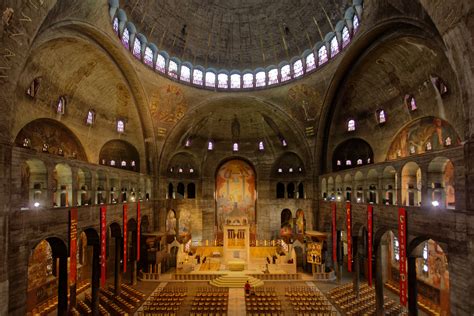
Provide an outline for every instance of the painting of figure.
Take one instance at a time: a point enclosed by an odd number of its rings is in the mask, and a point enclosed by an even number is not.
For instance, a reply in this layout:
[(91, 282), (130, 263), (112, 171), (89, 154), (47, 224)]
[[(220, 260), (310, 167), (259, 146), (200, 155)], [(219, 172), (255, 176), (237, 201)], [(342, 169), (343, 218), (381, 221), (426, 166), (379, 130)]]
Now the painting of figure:
[(179, 215), (179, 234), (182, 236), (186, 236), (190, 234), (191, 234), (191, 214), (189, 210), (187, 209), (181, 209)]
[(305, 224), (304, 211), (300, 209), (296, 211), (296, 234), (304, 234), (305, 230)]
[(249, 225), (251, 241), (255, 239), (256, 228), (255, 217), (255, 205), (256, 201), (255, 180), (255, 174), (251, 166), (247, 163), (241, 160), (232, 160), (223, 164), (218, 171), (216, 178), (216, 215), (218, 235), (218, 239), (221, 240), (223, 232), (223, 225)]
[(175, 210), (170, 210), (168, 213), (166, 221), (166, 231), (167, 235), (175, 235), (176, 233), (176, 215), (174, 211)]
[(460, 139), (454, 128), (447, 122), (439, 118), (433, 117), (425, 117), (414, 121), (402, 129), (394, 139), (387, 154), (387, 160), (393, 160), (406, 157), (413, 154), (421, 154), (430, 151), (441, 150), (448, 147), (458, 145), (460, 144)]

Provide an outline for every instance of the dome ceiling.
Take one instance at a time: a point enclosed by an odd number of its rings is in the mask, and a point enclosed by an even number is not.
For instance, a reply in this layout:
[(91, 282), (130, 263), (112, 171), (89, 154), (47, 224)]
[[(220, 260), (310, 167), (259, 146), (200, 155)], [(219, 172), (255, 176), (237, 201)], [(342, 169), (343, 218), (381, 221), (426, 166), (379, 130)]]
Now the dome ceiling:
[(263, 67), (289, 59), (312, 47), (328, 33), (332, 31), (338, 21), (343, 19), (345, 10), (350, 4), (348, 0), (227, 0), (223, 1), (213, 0), (123, 0), (119, 6), (125, 10), (128, 17), (147, 38), (149, 42), (156, 43), (159, 48), (184, 61), (189, 61), (193, 64), (216, 68), (237, 69)]

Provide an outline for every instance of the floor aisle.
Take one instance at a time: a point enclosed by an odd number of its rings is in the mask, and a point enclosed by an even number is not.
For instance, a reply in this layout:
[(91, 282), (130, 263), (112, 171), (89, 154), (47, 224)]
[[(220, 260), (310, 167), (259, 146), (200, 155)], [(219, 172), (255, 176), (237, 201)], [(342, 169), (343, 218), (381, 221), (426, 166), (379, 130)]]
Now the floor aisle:
[(229, 290), (228, 307), (228, 316), (241, 316), (246, 314), (245, 301), (245, 296), (244, 289), (242, 288), (230, 288)]

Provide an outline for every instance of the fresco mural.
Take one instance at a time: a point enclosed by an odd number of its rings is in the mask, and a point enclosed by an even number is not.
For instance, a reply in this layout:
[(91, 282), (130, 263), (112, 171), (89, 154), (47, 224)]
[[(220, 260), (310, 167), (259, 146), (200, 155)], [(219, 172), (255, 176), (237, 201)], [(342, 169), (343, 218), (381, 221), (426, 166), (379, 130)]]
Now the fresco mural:
[(189, 210), (187, 209), (181, 209), (179, 215), (179, 235), (185, 237), (191, 234), (191, 214)]
[(305, 233), (305, 224), (304, 211), (300, 209), (298, 209), (296, 213), (296, 227), (295, 225), (296, 230), (296, 234), (297, 234), (301, 235)]
[(281, 213), (281, 221), (280, 236), (283, 237), (290, 237), (292, 236), (293, 224), (293, 220), (291, 211), (288, 209), (284, 209)]
[(173, 124), (179, 121), (184, 115), (189, 107), (188, 102), (181, 88), (175, 85), (168, 84), (167, 86), (161, 87), (155, 90), (151, 97), (150, 110), (152, 117), (155, 122), (169, 123)]
[(255, 174), (251, 166), (242, 160), (231, 160), (222, 165), (219, 170), (216, 177), (216, 206), (217, 240), (223, 241), (223, 225), (249, 225), (251, 242), (255, 240), (256, 234), (255, 208), (256, 204), (256, 189), (255, 185), (256, 181)]
[(447, 122), (439, 118), (433, 117), (425, 117), (414, 121), (402, 129), (394, 139), (387, 154), (387, 160), (393, 160), (406, 157), (410, 155), (423, 153), (434, 150), (440, 150), (452, 146), (459, 145), (461, 141), (453, 127)]
[(322, 105), (322, 99), (319, 92), (315, 89), (309, 86), (304, 84), (300, 84), (293, 87), (288, 91), (287, 100), (292, 113), (292, 116), (303, 122), (308, 121), (313, 121), (318, 119), (319, 108), (320, 109)]
[(31, 122), (21, 129), (16, 138), (15, 143), (17, 147), (27, 147), (39, 152), (45, 152), (71, 158), (87, 161), (86, 155), (81, 144), (80, 143), (73, 133), (60, 123), (53, 120), (45, 119), (40, 119)]

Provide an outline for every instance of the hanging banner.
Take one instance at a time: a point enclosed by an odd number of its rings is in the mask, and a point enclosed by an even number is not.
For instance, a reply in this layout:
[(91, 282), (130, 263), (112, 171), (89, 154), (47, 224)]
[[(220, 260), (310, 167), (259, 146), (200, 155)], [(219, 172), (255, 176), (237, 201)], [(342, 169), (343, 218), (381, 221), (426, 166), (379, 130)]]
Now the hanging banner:
[(128, 229), (127, 225), (128, 219), (128, 206), (127, 204), (123, 204), (123, 272), (126, 272), (127, 266), (127, 259), (128, 261), (127, 252), (127, 241), (128, 243), (127, 237)]
[(101, 281), (100, 283), (101, 287), (105, 287), (106, 279), (106, 239), (107, 235), (106, 212), (106, 206), (101, 206), (100, 209), (100, 260), (101, 274), (100, 272), (101, 277)]
[(69, 276), (70, 298), (70, 306), (75, 308), (76, 302), (76, 294), (77, 272), (77, 220), (78, 212), (77, 207), (69, 210), (69, 248), (70, 252), (69, 256), (70, 260), (69, 264), (70, 264)]
[(368, 286), (372, 286), (372, 258), (373, 236), (373, 206), (368, 204), (367, 215), (368, 242), (367, 244), (368, 250), (367, 248), (368, 262)]
[(336, 266), (337, 264), (337, 236), (336, 217), (336, 203), (332, 203), (332, 249), (332, 253), (333, 265)]
[(140, 201), (138, 201), (137, 204), (137, 256), (136, 260), (139, 261), (140, 259), (140, 240), (141, 222), (141, 214), (140, 205)]
[(406, 240), (407, 242), (406, 236), (407, 232), (406, 215), (406, 210), (403, 208), (399, 208), (398, 215), (398, 221), (399, 225), (398, 230), (399, 234), (398, 238), (399, 242), (399, 259), (400, 257), (399, 263), (400, 283), (399, 288), (400, 286), (400, 301), (401, 305), (407, 307), (407, 267), (406, 260), (407, 262), (406, 251)]
[(352, 272), (352, 232), (351, 211), (351, 204), (350, 202), (346, 202), (346, 214), (347, 234), (347, 247), (348, 267), (348, 272)]

